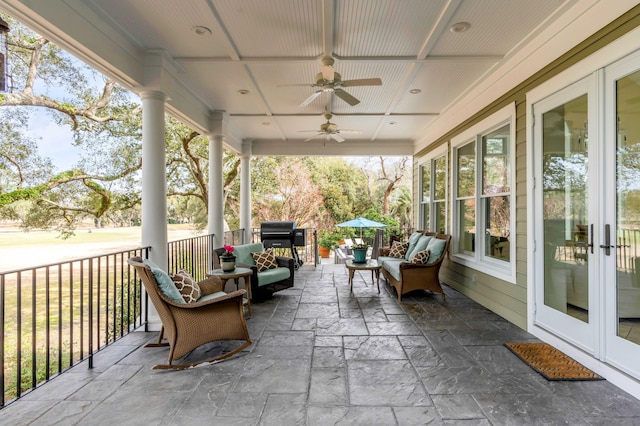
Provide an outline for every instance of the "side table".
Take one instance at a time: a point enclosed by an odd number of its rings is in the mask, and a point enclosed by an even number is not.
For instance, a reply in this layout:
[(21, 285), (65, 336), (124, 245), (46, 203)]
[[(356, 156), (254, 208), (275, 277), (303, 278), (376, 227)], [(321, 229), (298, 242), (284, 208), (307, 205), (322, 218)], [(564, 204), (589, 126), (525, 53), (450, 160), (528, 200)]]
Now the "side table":
[(348, 259), (345, 261), (345, 265), (348, 270), (349, 274), (349, 281), (350, 289), (352, 292), (353, 285), (353, 281), (354, 275), (356, 270), (371, 270), (372, 276), (372, 282), (374, 278), (374, 272), (376, 277), (378, 293), (380, 293), (379, 280), (381, 265), (374, 259), (369, 259), (365, 262), (361, 263), (354, 262), (353, 259)]
[(237, 267), (232, 271), (226, 272), (221, 269), (215, 269), (208, 272), (206, 276), (216, 276), (223, 280), (223, 285), (226, 285), (227, 280), (233, 279), (237, 290), (239, 285), (239, 279), (243, 278), (245, 287), (247, 294), (247, 305), (249, 316), (250, 318), (252, 316), (251, 305), (251, 284), (249, 278), (252, 274), (252, 270), (248, 268)]

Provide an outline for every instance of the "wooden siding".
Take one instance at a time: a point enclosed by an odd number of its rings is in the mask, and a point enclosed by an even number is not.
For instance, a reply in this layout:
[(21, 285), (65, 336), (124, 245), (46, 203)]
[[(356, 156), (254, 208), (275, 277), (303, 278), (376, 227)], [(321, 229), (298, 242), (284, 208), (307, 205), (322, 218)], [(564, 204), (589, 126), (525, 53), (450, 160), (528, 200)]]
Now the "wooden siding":
[[(531, 190), (527, 186), (528, 167), (527, 150), (527, 140), (526, 93), (561, 72), (640, 25), (640, 4), (611, 23), (561, 57), (502, 96), (477, 114), (463, 122), (415, 156), (414, 167), (414, 195), (419, 193), (419, 168), (417, 164), (421, 158), (437, 147), (449, 142), (452, 138), (509, 104), (516, 102), (516, 124), (515, 159), (516, 177), (513, 190), (516, 213), (515, 235), (512, 239), (516, 246), (516, 281), (515, 285), (449, 260), (445, 261), (439, 275), (443, 282), (452, 287), (525, 330), (527, 325), (527, 194)], [(449, 175), (448, 185), (450, 198), (451, 192), (451, 161), (448, 161)], [(421, 210), (417, 207), (414, 215), (416, 224)], [(451, 219), (451, 203), (449, 203), (447, 215)], [(448, 222), (449, 232), (452, 224)]]

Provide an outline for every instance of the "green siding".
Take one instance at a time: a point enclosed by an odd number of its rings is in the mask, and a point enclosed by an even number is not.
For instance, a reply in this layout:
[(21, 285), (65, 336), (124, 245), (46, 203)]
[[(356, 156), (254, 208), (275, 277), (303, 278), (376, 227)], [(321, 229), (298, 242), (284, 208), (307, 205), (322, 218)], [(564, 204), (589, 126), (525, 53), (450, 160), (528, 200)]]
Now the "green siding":
[[(447, 143), (455, 136), (507, 105), (516, 102), (516, 149), (516, 179), (514, 186), (516, 217), (516, 234), (513, 239), (516, 245), (516, 284), (509, 283), (452, 261), (445, 261), (440, 272), (440, 277), (442, 281), (501, 316), (526, 330), (527, 324), (527, 193), (528, 162), (527, 153), (527, 140), (526, 93), (534, 88), (640, 25), (640, 4), (578, 45), (565, 55), (547, 66), (505, 94), (478, 113), (463, 122), (416, 155), (417, 161), (435, 148)], [(419, 189), (418, 168), (415, 164), (414, 169), (414, 195)], [(451, 193), (451, 165), (449, 160), (449, 196)], [(415, 223), (418, 223), (419, 207), (414, 210)], [(451, 208), (449, 204), (447, 214), (451, 218)]]

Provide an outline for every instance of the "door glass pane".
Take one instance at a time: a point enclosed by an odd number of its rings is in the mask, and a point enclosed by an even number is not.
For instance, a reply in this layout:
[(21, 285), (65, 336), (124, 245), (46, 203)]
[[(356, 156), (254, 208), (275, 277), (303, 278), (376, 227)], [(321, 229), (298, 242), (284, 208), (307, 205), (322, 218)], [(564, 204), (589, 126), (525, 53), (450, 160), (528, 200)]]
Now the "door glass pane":
[(617, 222), (616, 226), (617, 234), (616, 248), (617, 262), (617, 302), (618, 336), (640, 344), (640, 122), (638, 118), (640, 113), (640, 71), (616, 81), (617, 140)]
[(544, 304), (575, 317), (588, 323), (589, 286), (587, 245), (589, 236), (588, 232), (587, 163), (588, 141), (586, 132), (587, 126), (587, 95), (584, 95), (554, 109), (542, 114), (543, 150), (543, 201), (544, 241), (542, 246), (544, 251)]

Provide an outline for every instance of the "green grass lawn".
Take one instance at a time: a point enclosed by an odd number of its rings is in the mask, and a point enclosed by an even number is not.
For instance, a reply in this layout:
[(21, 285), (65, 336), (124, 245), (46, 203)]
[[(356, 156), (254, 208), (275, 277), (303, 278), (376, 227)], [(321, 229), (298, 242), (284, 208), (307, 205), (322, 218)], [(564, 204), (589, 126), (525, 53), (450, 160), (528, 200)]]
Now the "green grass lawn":
[[(101, 254), (141, 247), (141, 227), (136, 227), (122, 228), (82, 229), (76, 230), (76, 235), (66, 240), (61, 239), (56, 231), (41, 231), (25, 232), (0, 230), (0, 272), (59, 262), (74, 259), (96, 256)], [(203, 235), (204, 231), (195, 231), (191, 225), (168, 225), (168, 240), (173, 241)]]

